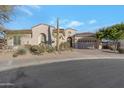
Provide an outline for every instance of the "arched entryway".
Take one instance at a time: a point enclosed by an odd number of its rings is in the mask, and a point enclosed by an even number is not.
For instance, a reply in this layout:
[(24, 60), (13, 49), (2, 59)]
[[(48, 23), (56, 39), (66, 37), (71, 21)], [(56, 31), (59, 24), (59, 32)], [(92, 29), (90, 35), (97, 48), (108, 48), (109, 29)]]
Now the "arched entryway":
[(40, 34), (40, 39), (39, 43), (42, 44), (46, 43), (46, 35), (43, 33)]
[(67, 39), (67, 43), (68, 42), (70, 47), (72, 47), (72, 37), (68, 37)]

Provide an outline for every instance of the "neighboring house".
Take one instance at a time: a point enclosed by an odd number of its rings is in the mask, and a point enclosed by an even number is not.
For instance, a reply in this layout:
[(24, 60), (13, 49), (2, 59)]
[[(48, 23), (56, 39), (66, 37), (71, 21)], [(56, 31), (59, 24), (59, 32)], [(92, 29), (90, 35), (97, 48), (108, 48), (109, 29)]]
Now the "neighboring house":
[[(57, 31), (54, 26), (52, 26), (45, 24), (40, 24), (38, 25), (37, 25), (28, 30), (8, 30), (4, 31), (6, 35), (5, 36), (5, 37), (7, 41), (7, 46), (10, 47), (19, 46), (23, 46), (28, 44), (30, 45), (34, 45), (45, 44), (43, 43), (48, 44), (54, 46), (52, 47), (56, 46), (56, 37)], [(65, 42), (69, 41), (67, 40), (71, 38), (72, 40), (72, 36), (75, 35), (76, 31), (77, 30), (71, 29), (59, 29), (59, 39), (60, 43)], [(69, 42), (72, 43), (72, 41)]]
[(78, 49), (85, 48), (90, 49), (94, 49), (98, 48), (99, 43), (95, 36), (95, 33), (86, 32), (84, 33), (79, 33), (74, 35), (75, 41), (75, 48), (80, 48)]

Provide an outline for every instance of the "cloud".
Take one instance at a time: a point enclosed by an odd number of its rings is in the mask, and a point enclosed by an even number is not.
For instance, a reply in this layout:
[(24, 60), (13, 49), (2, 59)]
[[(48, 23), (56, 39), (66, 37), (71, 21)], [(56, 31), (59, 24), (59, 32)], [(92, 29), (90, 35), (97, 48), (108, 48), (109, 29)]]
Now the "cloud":
[(39, 5), (30, 5), (28, 6), (34, 9), (41, 9), (41, 6)]
[(34, 15), (33, 14), (27, 7), (23, 6), (20, 6), (16, 8), (20, 9), (19, 10), (25, 13), (30, 16)]
[[(60, 26), (61, 25), (62, 26), (67, 24), (69, 20), (65, 19), (62, 20), (61, 18), (59, 21)], [(50, 25), (54, 25), (55, 26), (57, 22), (57, 18), (52, 18), (52, 19), (49, 23)]]
[(93, 19), (94, 20), (90, 20), (89, 23), (89, 24), (93, 24), (97, 22), (97, 21)]
[(84, 25), (84, 23), (79, 21), (72, 21), (66, 25), (68, 26), (66, 27), (77, 27), (83, 25)]
[[(59, 24), (60, 28), (74, 28), (79, 26), (84, 25), (84, 22), (76, 21), (75, 19), (75, 21), (67, 19), (60, 19)], [(56, 18), (52, 18), (52, 19), (48, 24), (55, 26), (56, 26), (57, 19)]]
[(16, 8), (21, 11), (25, 13), (30, 16), (34, 15), (33, 14), (32, 9), (40, 10), (41, 8), (41, 6), (39, 5), (23, 5), (21, 6), (17, 6)]

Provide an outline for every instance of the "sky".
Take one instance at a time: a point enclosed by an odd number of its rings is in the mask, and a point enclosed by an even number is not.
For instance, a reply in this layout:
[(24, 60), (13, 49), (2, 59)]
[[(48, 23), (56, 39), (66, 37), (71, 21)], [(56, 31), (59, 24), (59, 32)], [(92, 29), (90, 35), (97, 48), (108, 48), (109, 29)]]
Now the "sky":
[(110, 6), (94, 5), (56, 5), (27, 5), (23, 6), (16, 6), (14, 9), (12, 14), (11, 15), (11, 21), (7, 23), (4, 24), (6, 28), (11, 29), (30, 29), (34, 26), (41, 23), (56, 26), (56, 21), (57, 17), (59, 18), (60, 26), (60, 27), (65, 29), (70, 28), (75, 29), (79, 32), (94, 32), (98, 30), (100, 28), (123, 22), (124, 22), (124, 6), (115, 5), (117, 6), (108, 5)]

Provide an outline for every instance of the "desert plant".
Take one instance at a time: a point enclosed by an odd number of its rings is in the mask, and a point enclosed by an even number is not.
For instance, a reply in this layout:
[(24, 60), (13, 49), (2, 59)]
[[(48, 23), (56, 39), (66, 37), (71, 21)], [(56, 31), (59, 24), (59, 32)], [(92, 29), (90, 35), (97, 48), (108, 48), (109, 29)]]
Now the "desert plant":
[(64, 51), (65, 49), (65, 44), (63, 43), (62, 42), (59, 46), (60, 51)]
[(20, 48), (22, 49), (18, 49), (14, 52), (13, 57), (17, 57), (18, 55), (22, 55), (26, 54), (27, 50), (26, 52), (26, 49)]
[(22, 55), (26, 54), (26, 49), (18, 49), (17, 52), (17, 54)]
[(112, 50), (114, 50), (114, 45), (109, 45), (109, 49)]
[(16, 53), (15, 53), (11, 56), (16, 57), (19, 55)]
[(69, 43), (68, 42), (64, 42), (59, 45), (61, 46), (59, 46), (61, 51), (68, 50), (72, 50), (72, 48), (71, 48)]
[(55, 52), (56, 49), (53, 47), (49, 45), (47, 45), (46, 48), (46, 52), (50, 53)]
[(119, 48), (118, 51), (120, 54), (124, 54), (124, 48)]
[(40, 55), (45, 52), (45, 50), (42, 46), (38, 45), (34, 45), (30, 47), (30, 51), (31, 53), (36, 55)]

